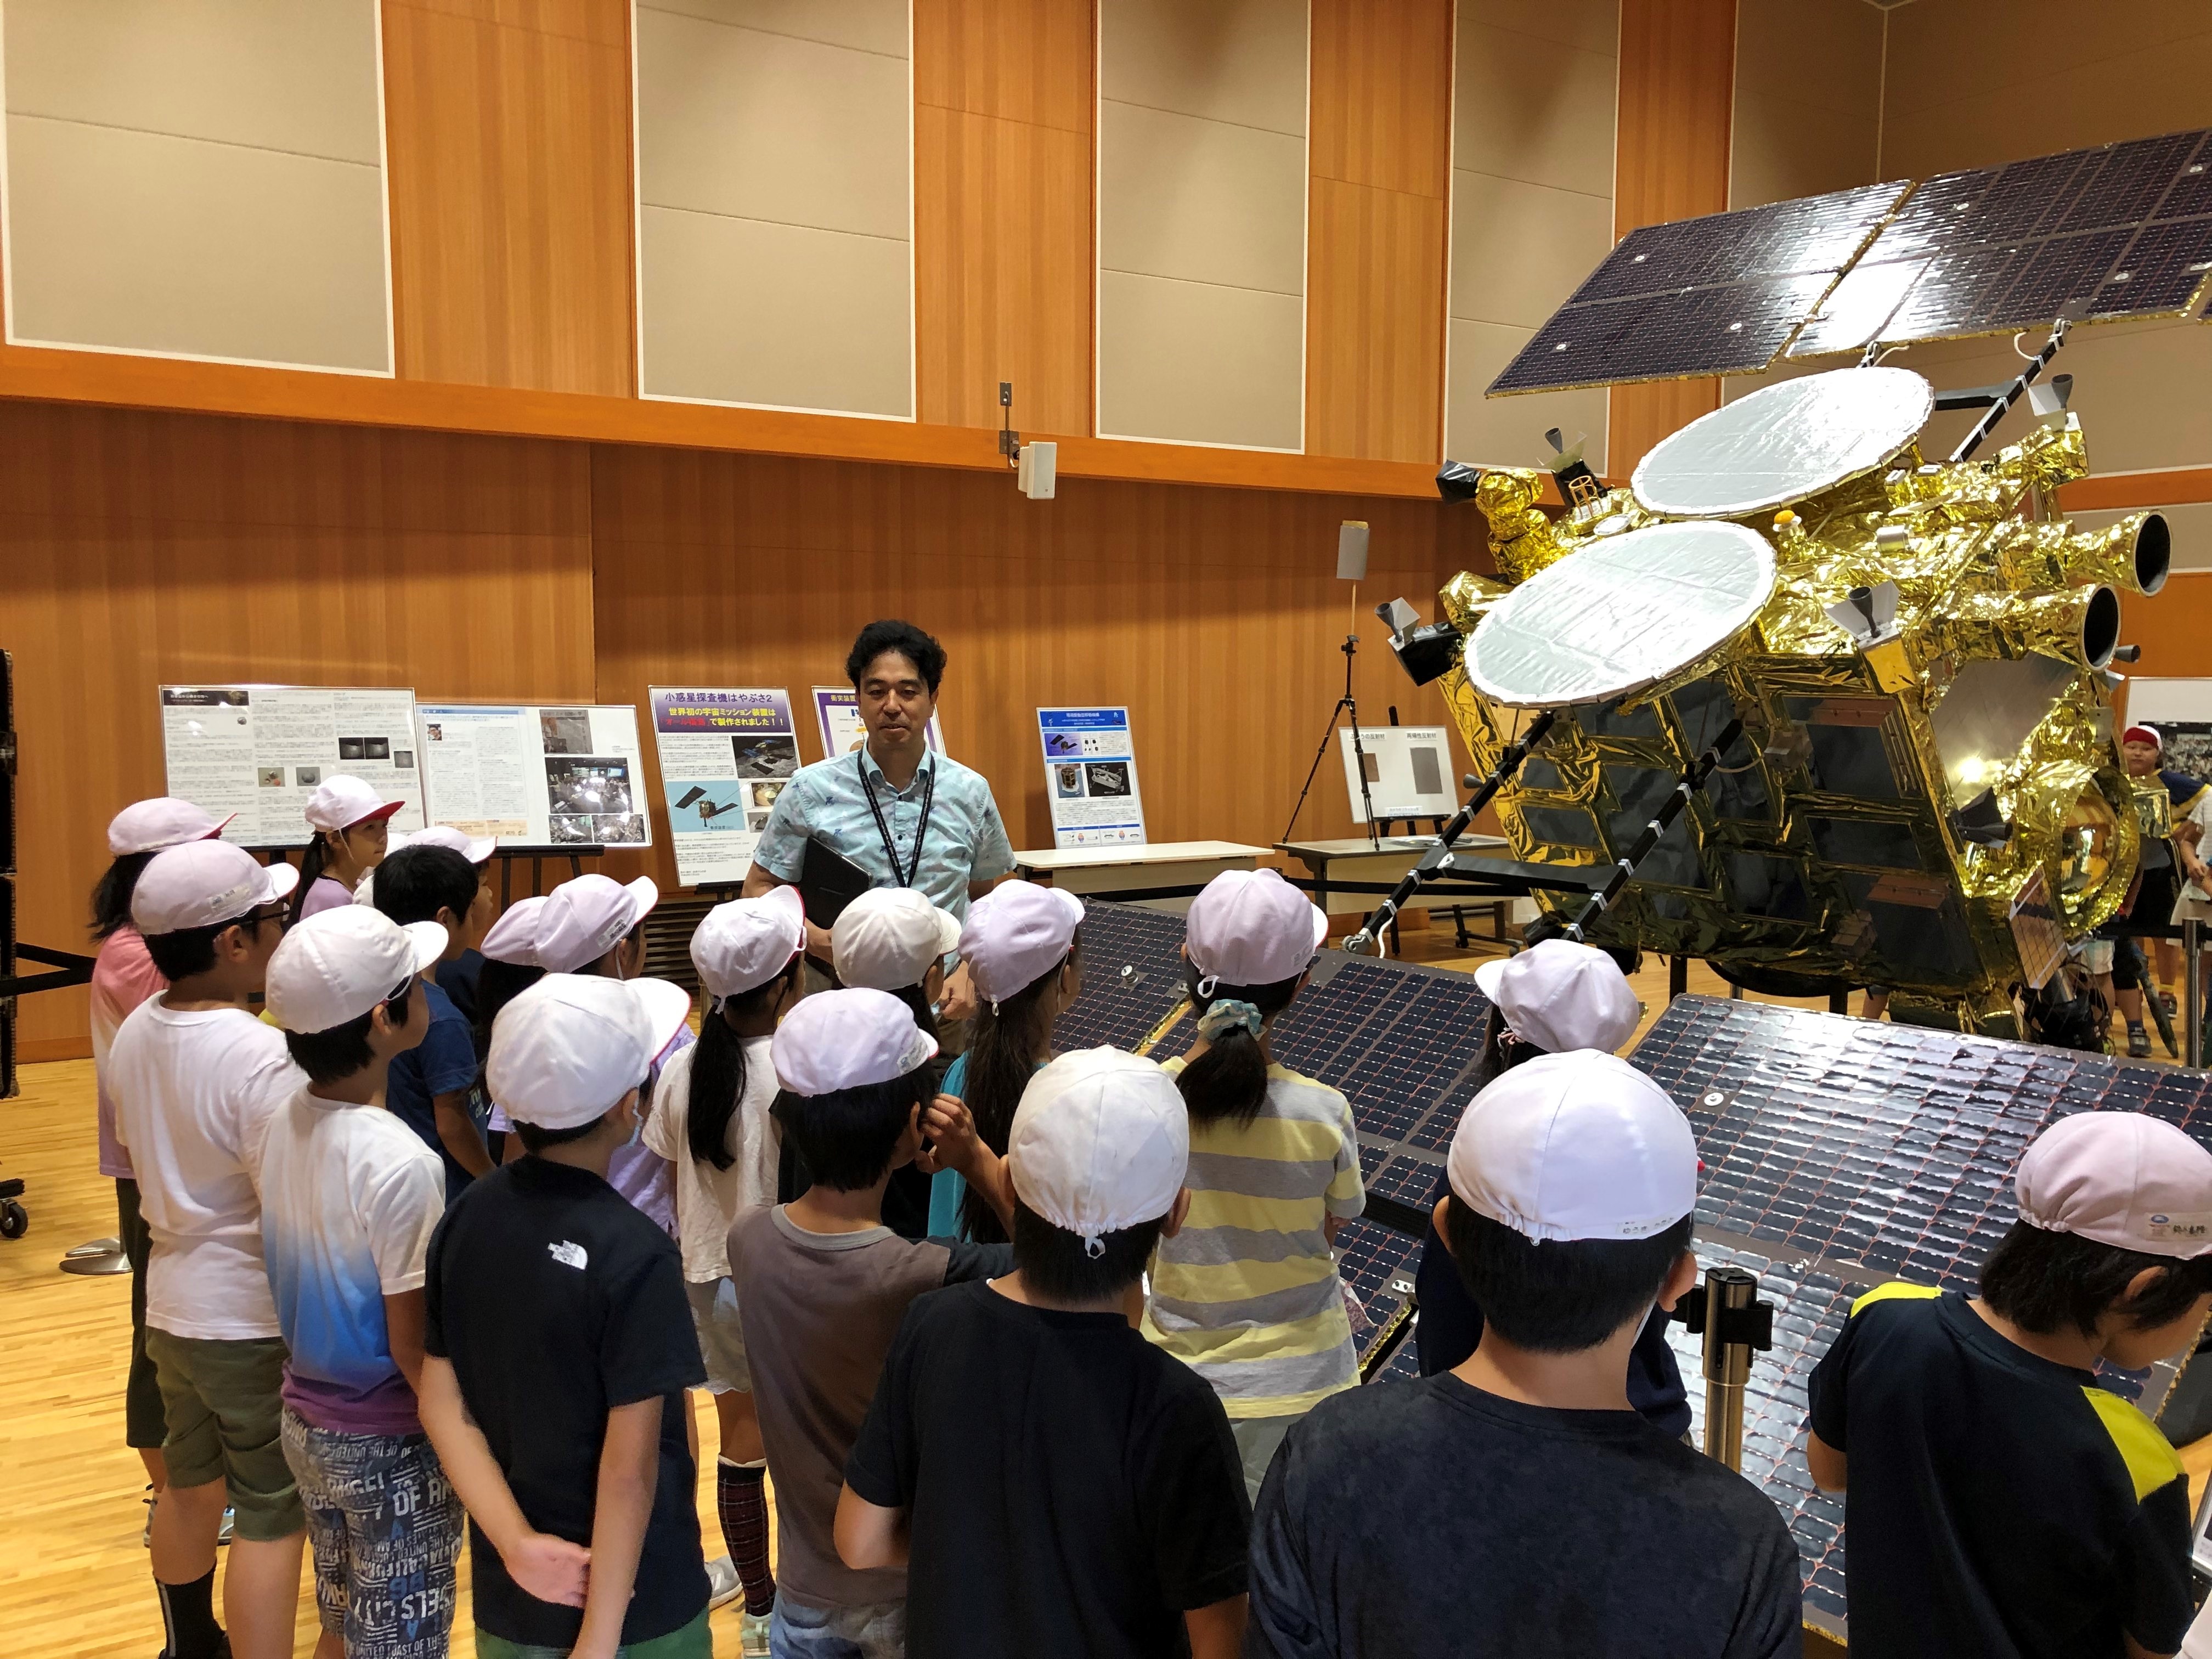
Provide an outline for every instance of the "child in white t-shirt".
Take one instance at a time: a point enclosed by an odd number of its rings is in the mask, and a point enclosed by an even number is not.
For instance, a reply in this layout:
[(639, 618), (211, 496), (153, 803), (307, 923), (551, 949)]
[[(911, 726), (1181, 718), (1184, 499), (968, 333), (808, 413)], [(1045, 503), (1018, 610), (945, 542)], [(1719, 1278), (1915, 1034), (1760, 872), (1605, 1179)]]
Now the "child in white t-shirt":
[(769, 1110), (779, 1088), (770, 1049), (777, 1022), (799, 997), (805, 918), (798, 889), (780, 885), (760, 896), (720, 905), (702, 921), (691, 940), (690, 956), (710, 1002), (702, 1019), (699, 1040), (668, 1058), (656, 1083), (644, 1144), (676, 1167), (676, 1222), (687, 1293), (720, 1424), (717, 1512), (745, 1604), (741, 1626), (743, 1651), (764, 1653), (775, 1589), (769, 1565), (765, 1457), (731, 1274), (727, 1234), (738, 1212), (776, 1201), (781, 1140)]
[(275, 951), (267, 975), (267, 1007), (306, 1083), (273, 1116), (263, 1151), (259, 1178), (265, 1266), (289, 1352), (283, 1385), (283, 1444), (306, 1511), (324, 1639), (319, 1652), (341, 1641), (347, 1659), (444, 1659), (454, 1607), (462, 1509), (422, 1429), (416, 1402), (423, 1356), (427, 1249), (446, 1204), (441, 1159), (385, 1103), (392, 1062), (422, 1042), (433, 1023), (424, 976), (447, 950), (447, 931), (434, 921), (400, 925), (372, 908), (351, 904), (309, 917)]
[[(278, 1030), (247, 1010), (283, 934), (283, 902), (297, 879), (289, 865), (264, 867), (242, 848), (212, 839), (167, 848), (145, 866), (132, 896), (131, 918), (170, 988), (142, 1002), (117, 1031), (106, 1068), (119, 1143), (131, 1159), (151, 1243), (147, 1275), (147, 1344), (163, 1401), (167, 1487), (158, 1496), (149, 1528), (150, 1563), (163, 1611), (168, 1659), (214, 1659), (227, 1650), (247, 1659), (290, 1652), (304, 1525), (300, 1500), (281, 1445), (280, 1401), (285, 1349), (264, 1267), (256, 1173), (271, 1115), (301, 1081)], [(225, 1597), (229, 1646), (211, 1611), (216, 1552), (226, 1500), (235, 1516)]]

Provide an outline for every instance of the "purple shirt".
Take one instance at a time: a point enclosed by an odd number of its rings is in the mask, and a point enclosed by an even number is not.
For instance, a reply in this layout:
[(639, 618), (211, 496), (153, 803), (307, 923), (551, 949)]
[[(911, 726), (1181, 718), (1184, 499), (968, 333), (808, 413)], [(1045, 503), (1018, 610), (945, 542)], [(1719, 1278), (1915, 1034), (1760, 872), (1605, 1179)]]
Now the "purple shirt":
[(335, 878), (325, 875), (319, 877), (311, 886), (301, 905), (300, 915), (301, 920), (322, 912), (351, 903), (354, 900), (352, 892)]

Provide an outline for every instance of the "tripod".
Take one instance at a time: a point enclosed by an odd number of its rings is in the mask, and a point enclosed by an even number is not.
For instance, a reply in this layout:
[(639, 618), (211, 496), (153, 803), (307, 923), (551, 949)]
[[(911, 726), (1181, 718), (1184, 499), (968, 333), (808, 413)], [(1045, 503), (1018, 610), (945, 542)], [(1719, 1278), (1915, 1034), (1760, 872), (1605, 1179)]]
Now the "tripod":
[(1331, 714), (1309, 774), (1283, 837), (1285, 842), (1292, 838), (1297, 817), (1308, 797), (1319, 769), (1334, 736), (1339, 716), (1350, 713), (1356, 769), (1370, 845), (1379, 849), (1380, 842), (1371, 799), (1356, 702), (1352, 688), (1353, 663), (1359, 642), (1355, 623), (1358, 614), (1356, 583), (1352, 600), (1353, 632), (1348, 633), (1340, 648), (1346, 659), (1345, 689)]

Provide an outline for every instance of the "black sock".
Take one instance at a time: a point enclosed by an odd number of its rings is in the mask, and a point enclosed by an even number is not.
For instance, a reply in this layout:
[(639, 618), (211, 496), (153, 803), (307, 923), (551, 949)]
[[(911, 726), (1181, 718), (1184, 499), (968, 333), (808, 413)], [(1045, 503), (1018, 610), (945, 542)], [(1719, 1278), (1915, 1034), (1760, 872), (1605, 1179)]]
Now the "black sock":
[(219, 1659), (223, 1637), (212, 1610), (216, 1572), (212, 1567), (202, 1578), (179, 1585), (155, 1581), (165, 1625), (165, 1659)]

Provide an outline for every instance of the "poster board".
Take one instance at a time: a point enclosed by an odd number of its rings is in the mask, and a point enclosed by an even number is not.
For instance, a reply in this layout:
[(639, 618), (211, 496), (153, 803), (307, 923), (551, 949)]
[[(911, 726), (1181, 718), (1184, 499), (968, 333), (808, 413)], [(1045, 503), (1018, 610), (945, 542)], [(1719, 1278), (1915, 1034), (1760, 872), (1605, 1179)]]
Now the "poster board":
[[(866, 738), (857, 706), (857, 694), (851, 687), (811, 687), (825, 758), (832, 759), (859, 750)], [(940, 755), (946, 753), (939, 718), (933, 713), (926, 731), (926, 739), (931, 750)]]
[(1057, 848), (1145, 843), (1146, 837), (1128, 713), (1126, 707), (1042, 708), (1037, 709), (1046, 785)]
[(787, 689), (653, 687), (647, 688), (661, 782), (678, 878), (685, 885), (733, 884), (744, 881), (769, 811), (799, 763), (792, 702)]
[[(1461, 805), (1453, 787), (1452, 763), (1446, 729), (1441, 726), (1361, 726), (1358, 730), (1359, 749), (1364, 751), (1369, 793), (1377, 819), (1450, 817)], [(1345, 726), (1338, 731), (1352, 816), (1355, 823), (1364, 825), (1368, 821), (1362, 802), (1359, 778), (1360, 757), (1355, 752), (1352, 729)]]
[(446, 703), (417, 705), (420, 752), (433, 821), (477, 836), (494, 836), (515, 847), (650, 846), (652, 842), (635, 706)]
[(253, 848), (299, 848), (311, 836), (302, 812), (309, 794), (328, 775), (351, 773), (384, 798), (407, 803), (390, 821), (393, 830), (418, 830), (426, 823), (424, 788), (416, 734), (414, 692), (406, 688), (338, 688), (250, 684), (225, 685), (163, 685), (158, 688), (167, 794), (191, 801), (219, 819), (231, 817), (222, 838)]
[(2127, 684), (2126, 723), (2147, 723), (2157, 727), (2163, 740), (2161, 768), (2180, 770), (2203, 781), (2212, 783), (2212, 678), (2130, 678)]

